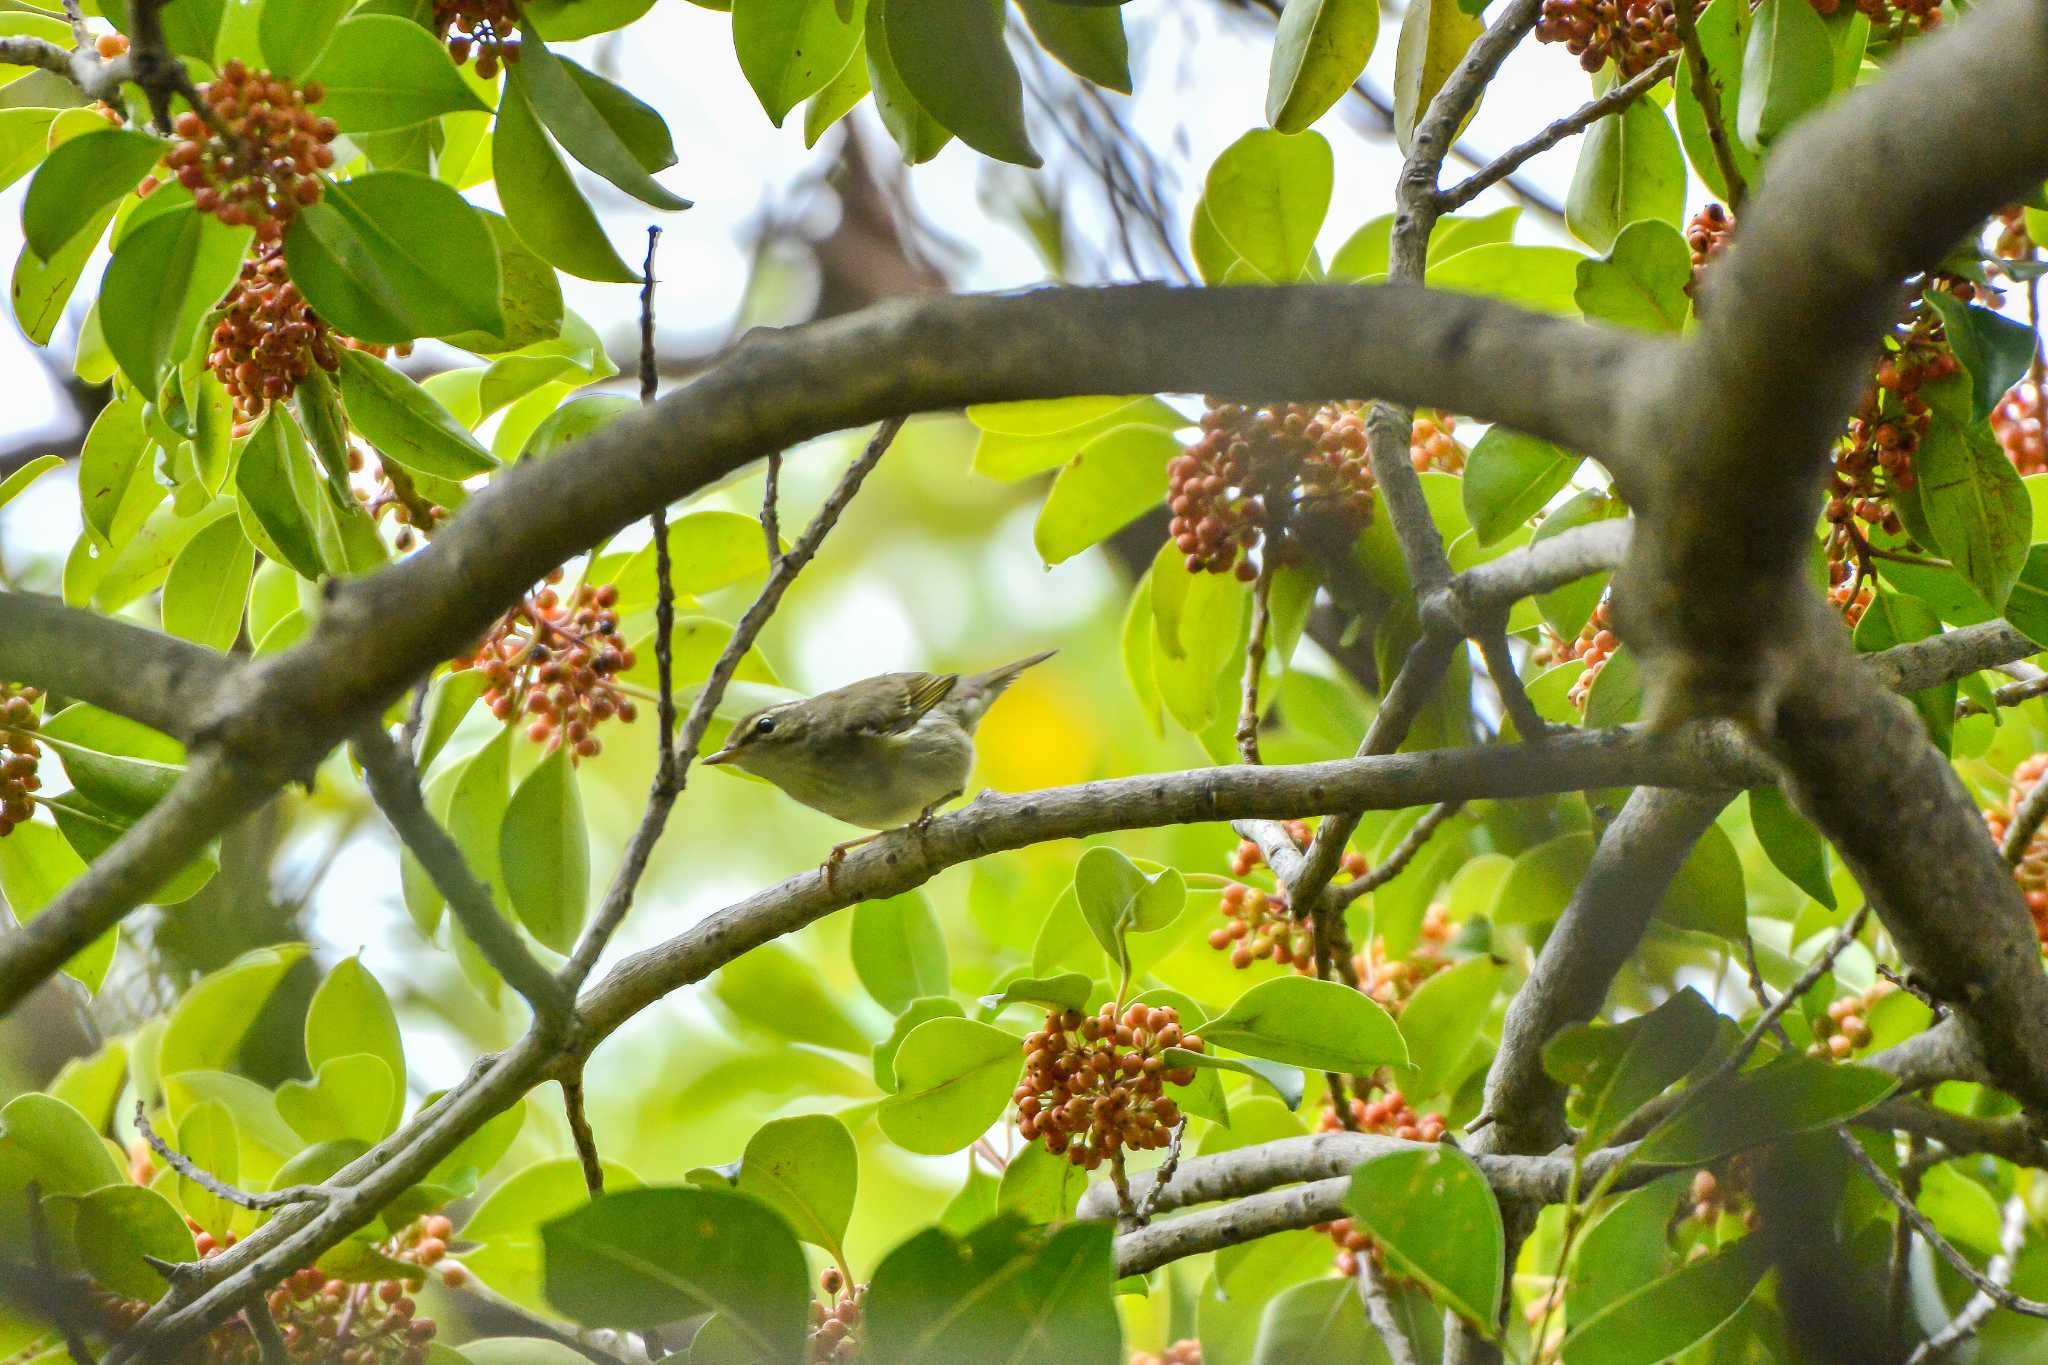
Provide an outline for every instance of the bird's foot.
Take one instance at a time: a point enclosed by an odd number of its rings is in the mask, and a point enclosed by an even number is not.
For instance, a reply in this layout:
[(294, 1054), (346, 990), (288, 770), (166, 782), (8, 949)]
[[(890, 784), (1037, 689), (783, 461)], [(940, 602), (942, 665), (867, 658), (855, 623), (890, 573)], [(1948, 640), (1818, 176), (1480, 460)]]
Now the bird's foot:
[(837, 844), (831, 849), (820, 868), (824, 876), (828, 892), (837, 894), (835, 879), (837, 870), (844, 861), (849, 850), (867, 843), (880, 836), (878, 832)]

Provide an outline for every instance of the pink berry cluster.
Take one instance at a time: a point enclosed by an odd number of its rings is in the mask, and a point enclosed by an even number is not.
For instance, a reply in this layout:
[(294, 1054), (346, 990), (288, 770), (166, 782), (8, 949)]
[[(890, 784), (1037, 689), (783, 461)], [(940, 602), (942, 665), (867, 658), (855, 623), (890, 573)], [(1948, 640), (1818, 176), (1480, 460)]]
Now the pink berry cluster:
[(1201, 436), (1168, 464), (1170, 533), (1190, 572), (1232, 573), (1247, 583), (1257, 576), (1254, 566), (1240, 557), (1299, 511), (1332, 516), (1358, 529), (1370, 523), (1376, 486), (1369, 468), (1362, 405), (1354, 403), (1249, 405), (1211, 397), (1200, 420)]
[[(2040, 941), (2048, 947), (2048, 827), (2035, 832), (2014, 872), (2015, 878), (2023, 894)], [(2002, 846), (2015, 814), (2048, 770), (2048, 752), (2032, 754), (2014, 769), (2006, 802), (1984, 812), (1991, 838)]]
[(1354, 955), (1354, 965), (1361, 987), (1374, 1001), (1396, 1016), (1425, 981), (1451, 965), (1444, 953), (1454, 933), (1447, 906), (1440, 903), (1428, 907), (1420, 927), (1419, 940), (1404, 957), (1389, 958), (1383, 936), (1374, 935), (1367, 948)]
[(1990, 414), (1991, 425), (2012, 464), (2023, 475), (2048, 473), (2048, 383), (2038, 378), (2022, 379), (2007, 392)]
[(825, 1304), (813, 1299), (810, 1306), (811, 1324), (808, 1339), (808, 1362), (813, 1365), (855, 1360), (861, 1355), (857, 1331), (862, 1321), (867, 1285), (847, 1285), (845, 1277), (837, 1267), (828, 1267), (820, 1276), (820, 1285), (827, 1299)]
[(1175, 1009), (1132, 1004), (1121, 1011), (1107, 1001), (1095, 1015), (1075, 1010), (1048, 1012), (1044, 1027), (1024, 1039), (1025, 1071), (1013, 1094), (1020, 1134), (1028, 1141), (1042, 1140), (1048, 1153), (1066, 1156), (1074, 1166), (1093, 1171), (1105, 1160), (1119, 1161), (1123, 1151), (1165, 1148), (1181, 1116), (1174, 1101), (1163, 1092), (1166, 1084), (1186, 1085), (1194, 1081), (1194, 1067), (1169, 1068), (1162, 1054), (1172, 1048), (1201, 1053), (1205, 1042), (1196, 1034), (1183, 1034)]
[(1413, 468), (1419, 473), (1433, 471), (1454, 474), (1463, 474), (1467, 451), (1453, 436), (1457, 420), (1448, 414), (1423, 411), (1418, 411), (1413, 418), (1410, 441), (1410, 457)]
[(496, 717), (507, 722), (522, 714), (531, 716), (526, 733), (531, 741), (550, 749), (566, 743), (574, 761), (599, 754), (602, 745), (593, 730), (612, 717), (631, 724), (638, 712), (618, 677), (636, 664), (635, 652), (618, 640), (617, 588), (581, 584), (565, 598), (556, 590), (563, 575), (556, 569), (540, 590), (526, 597), (503, 616), (476, 651), (452, 662), (455, 669), (481, 669), (489, 685), (483, 699)]

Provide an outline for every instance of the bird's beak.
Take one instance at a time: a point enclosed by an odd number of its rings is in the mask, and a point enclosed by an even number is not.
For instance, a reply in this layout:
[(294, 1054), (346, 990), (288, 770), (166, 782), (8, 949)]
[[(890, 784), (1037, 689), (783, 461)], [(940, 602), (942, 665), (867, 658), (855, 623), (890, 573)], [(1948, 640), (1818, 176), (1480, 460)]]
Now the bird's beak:
[(701, 763), (707, 765), (722, 765), (733, 761), (737, 755), (736, 747), (729, 746), (701, 759)]

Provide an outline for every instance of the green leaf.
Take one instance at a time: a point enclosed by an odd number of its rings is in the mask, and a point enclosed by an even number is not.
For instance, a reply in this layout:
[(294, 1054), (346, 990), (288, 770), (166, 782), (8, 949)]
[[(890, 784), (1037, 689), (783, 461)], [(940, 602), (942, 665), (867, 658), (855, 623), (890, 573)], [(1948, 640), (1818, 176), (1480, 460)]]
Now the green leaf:
[(385, 1131), (393, 1131), (404, 1110), (406, 1069), (402, 1041), (395, 1013), (383, 987), (356, 956), (339, 961), (314, 993), (308, 1007), (303, 1033), (308, 1064), (316, 1070), (329, 1060), (364, 1052), (380, 1059), (396, 1082)]
[[(85, 266), (114, 217), (116, 207), (109, 205), (80, 233), (47, 262), (25, 246), (16, 260), (10, 295), (16, 319), (24, 334), (38, 345), (46, 345), (64, 313), (65, 307)], [(96, 322), (99, 316), (96, 304), (92, 316)]]
[(601, 92), (594, 93), (589, 72), (580, 80), (571, 64), (556, 57), (529, 23), (524, 26), (518, 70), (538, 120), (572, 157), (628, 194), (655, 208), (673, 211), (689, 208), (691, 202), (673, 194), (654, 181), (646, 166), (645, 122), (638, 112), (646, 106)]
[(1220, 1046), (1251, 1056), (1314, 1070), (1366, 1075), (1381, 1065), (1407, 1066), (1409, 1052), (1391, 1016), (1369, 998), (1339, 983), (1290, 975), (1261, 982), (1243, 993), (1221, 1014), (1202, 1025), (1201, 1035), (1211, 1047)]
[(500, 862), (512, 910), (538, 942), (564, 955), (572, 950), (588, 913), (590, 868), (588, 827), (568, 747), (558, 746), (522, 780), (506, 808), (500, 831)]
[(1155, 676), (1169, 712), (1189, 731), (1198, 733), (1207, 727), (1216, 712), (1219, 687), (1225, 673), (1241, 665), (1241, 643), (1250, 605), (1250, 591), (1232, 575), (1187, 573), (1176, 545), (1163, 544), (1151, 570), (1152, 644)]
[(770, 943), (729, 962), (712, 980), (712, 996), (736, 1017), (775, 1036), (847, 1053), (868, 1053), (873, 1042), (867, 1030), (850, 1015), (848, 1007), (827, 990), (815, 965), (786, 945)]
[(743, 1194), (700, 1188), (649, 1188), (610, 1193), (542, 1227), (546, 1296), (556, 1308), (583, 1325), (641, 1330), (708, 1311), (721, 1313), (759, 1355), (770, 1361), (792, 1361), (804, 1356), (810, 1281), (798, 1241), (777, 1213)]
[(1753, 15), (1745, 42), (1740, 84), (1735, 103), (1735, 130), (1742, 142), (1758, 150), (1769, 146), (1795, 122), (1824, 103), (1832, 91), (1834, 52), (1825, 22), (1806, 0), (1763, 0)]
[[(239, 1181), (240, 1144), (236, 1122), (227, 1107), (218, 1100), (206, 1100), (188, 1109), (177, 1124), (175, 1147), (192, 1165), (223, 1184), (233, 1186)], [(224, 1237), (237, 1207), (180, 1171), (175, 1180), (179, 1203), (188, 1215), (218, 1242)]]
[(1545, 923), (1560, 915), (1590, 866), (1596, 837), (1584, 831), (1571, 831), (1540, 843), (1517, 854), (1493, 902), (1493, 917), (1498, 924)]
[(1669, 1268), (1674, 1256), (1667, 1237), (1680, 1200), (1688, 1196), (1691, 1173), (1673, 1172), (1614, 1200), (1586, 1232), (1572, 1259), (1564, 1304), (1568, 1324), (1584, 1322), (1606, 1306), (1655, 1280)]
[(998, 1010), (1012, 1003), (1027, 1003), (1060, 1010), (1083, 1010), (1093, 987), (1086, 974), (1069, 972), (1047, 977), (1022, 977), (1008, 982), (1000, 992), (980, 997), (979, 1003), (987, 1010)]
[[(1593, 614), (1611, 574), (1594, 574), (1535, 598), (1538, 609), (1549, 626), (1567, 640), (1575, 638)], [(1531, 537), (1532, 546), (1572, 528), (1628, 515), (1628, 510), (1618, 497), (1591, 489), (1575, 496), (1547, 516)]]
[(918, 1026), (928, 1020), (945, 1017), (964, 1017), (965, 1011), (950, 997), (932, 996), (914, 999), (895, 1019), (888, 1037), (872, 1049), (871, 1058), (876, 1085), (885, 1093), (893, 1093), (898, 1087), (894, 1061), (905, 1038)]
[(860, 103), (870, 92), (869, 71), (864, 35), (857, 39), (853, 53), (827, 85), (806, 102), (804, 122), (804, 141), (807, 149), (813, 147), (824, 133)]
[[(460, 1230), (462, 1239), (476, 1245), (462, 1255), (463, 1262), (493, 1291), (533, 1311), (552, 1311), (543, 1293), (542, 1229), (544, 1224), (584, 1207), (589, 1199), (580, 1163), (574, 1156), (543, 1161), (522, 1168), (491, 1190)], [(617, 1192), (642, 1185), (633, 1171), (607, 1160), (603, 1164), (607, 1190)], [(497, 1163), (495, 1158), (470, 1164), (487, 1168)]]
[(290, 276), (315, 311), (340, 332), (365, 342), (396, 344), (478, 330), (496, 334), (506, 326), (500, 307), (500, 273), (493, 235), (482, 215), (445, 184), (412, 171), (379, 171), (328, 184), (321, 200), (296, 215), (284, 241)]
[(570, 1347), (543, 1337), (522, 1336), (489, 1338), (465, 1341), (461, 1347), (461, 1359), (472, 1365), (584, 1365), (588, 1357)]
[[(86, 872), (85, 864), (57, 828), (32, 821), (16, 826), (10, 835), (0, 841), (0, 892), (18, 923), (26, 925)], [(89, 992), (98, 992), (116, 951), (118, 927), (110, 928), (64, 963), (63, 972), (84, 984)]]
[(1746, 932), (1746, 897), (1741, 861), (1730, 838), (1717, 826), (1709, 826), (1694, 846), (1669, 886), (1658, 911), (1659, 918), (1680, 928), (1715, 934), (1737, 940)]
[(1021, 1038), (1003, 1030), (969, 1019), (940, 1017), (920, 1024), (905, 1038), (894, 1059), (899, 1091), (882, 1101), (875, 1114), (883, 1133), (899, 1146), (921, 1155), (941, 1155), (960, 1150), (979, 1138), (1001, 1114), (1022, 1071)]
[(748, 1142), (739, 1168), (738, 1190), (777, 1211), (801, 1240), (817, 1246), (844, 1262), (842, 1245), (854, 1206), (858, 1181), (858, 1151), (845, 1124), (830, 1115), (815, 1114), (775, 1120), (758, 1129)]
[(1322, 1278), (1293, 1285), (1263, 1303), (1251, 1365), (1284, 1365), (1304, 1361), (1364, 1361), (1380, 1359), (1384, 1353), (1376, 1333), (1368, 1322), (1356, 1285), (1348, 1278)]
[(543, 131), (530, 103), (522, 65), (509, 68), (494, 133), (494, 169), (499, 197), (507, 219), (521, 238), (543, 260), (577, 277), (602, 282), (630, 282), (639, 278), (611, 245), (597, 216)]
[(30, 250), (46, 260), (54, 257), (70, 242), (88, 229), (102, 211), (133, 190), (170, 147), (165, 140), (131, 129), (105, 128), (64, 141), (51, 151), (30, 186), (22, 206), (23, 234)]
[(1970, 419), (1973, 424), (1983, 422), (2002, 398), (2027, 372), (2037, 348), (2033, 328), (1980, 306), (1966, 304), (1945, 290), (1929, 289), (1923, 296), (1943, 321), (1945, 331), (1958, 360), (1970, 375), (1972, 397)]
[(945, 995), (947, 988), (947, 952), (939, 921), (927, 898), (917, 890), (884, 900), (863, 902), (855, 908), (851, 933), (851, 954), (856, 974), (868, 994), (892, 1013), (902, 1012), (916, 997)]
[(527, 439), (520, 455), (521, 460), (546, 458), (605, 427), (643, 405), (636, 397), (607, 394), (590, 394), (571, 400), (546, 417)]
[(318, 1066), (312, 1083), (289, 1079), (278, 1088), (276, 1100), (279, 1113), (300, 1137), (309, 1143), (346, 1140), (375, 1143), (393, 1131), (384, 1123), (399, 1086), (386, 1062), (365, 1052), (331, 1058)]
[(645, 172), (652, 173), (677, 165), (677, 156), (667, 124), (655, 108), (609, 80), (567, 58), (555, 55), (553, 60), (568, 73), (597, 114)]
[[(868, 45), (871, 57), (884, 43), (894, 71), (917, 104), (968, 145), (992, 158), (1034, 168), (1043, 163), (1031, 144), (1023, 120), (1021, 79), (1003, 41), (1005, 7), (1000, 0), (961, 0), (937, 6), (916, 0), (871, 0)], [(879, 28), (872, 20), (877, 11), (882, 16)]]
[(1772, 864), (1806, 894), (1831, 910), (1837, 905), (1829, 875), (1826, 842), (1819, 832), (1791, 807), (1782, 791), (1776, 787), (1760, 787), (1749, 790), (1748, 800), (1751, 823), (1761, 847)]
[(1993, 611), (2002, 611), (2027, 556), (2032, 517), (2031, 504), (2023, 482), (1984, 422), (1962, 426), (1937, 409), (1913, 461), (1920, 500), (1928, 526), (1944, 554)]
[(0, 188), (10, 185), (40, 164), (48, 153), (50, 129), (59, 112), (53, 108), (0, 108)]
[(250, 233), (248, 229), (227, 227), (195, 210), (165, 214), (126, 235), (116, 247), (102, 283), (100, 318), (107, 343), (127, 379), (146, 394), (157, 393), (173, 363), (192, 345), (201, 320), (238, 276)]
[(507, 899), (500, 853), (500, 835), (509, 801), (509, 766), (512, 729), (507, 727), (499, 729), (482, 747), (459, 765), (449, 793), (445, 822), (448, 833), (461, 851), (472, 874), (490, 890), (495, 904), (503, 914)]
[(166, 633), (223, 651), (231, 647), (239, 634), (246, 597), (255, 564), (255, 553), (235, 519), (222, 517), (213, 522), (191, 540), (174, 561), (163, 588), (162, 621)]
[(30, 1092), (16, 1096), (0, 1109), (0, 1228), (13, 1233), (24, 1228), (25, 1190), (31, 1182), (39, 1184), (44, 1195), (83, 1195), (102, 1187), (126, 1182), (126, 1172), (117, 1164), (108, 1145), (73, 1107), (47, 1095)]
[[(747, 515), (714, 509), (690, 513), (670, 521), (671, 582), (679, 595), (699, 596), (767, 572), (767, 547), (758, 521)], [(654, 576), (652, 543), (630, 557), (614, 579), (623, 598), (652, 604)], [(644, 595), (637, 589), (644, 582)]]
[(290, 969), (306, 956), (307, 946), (295, 943), (251, 950), (192, 985), (170, 1014), (157, 1052), (158, 1075), (167, 1078), (189, 1071), (220, 1071), (227, 1068), (269, 996)]
[(354, 0), (294, 0), (294, 3), (262, 4), (258, 21), (258, 39), (265, 62), (274, 73), (287, 81), (298, 81), (325, 49), (339, 22), (352, 6)]
[(1291, 1110), (1298, 1107), (1304, 1095), (1305, 1083), (1302, 1071), (1297, 1067), (1265, 1061), (1255, 1057), (1233, 1058), (1193, 1052), (1182, 1048), (1168, 1048), (1162, 1055), (1169, 1067), (1221, 1070), (1242, 1074), (1262, 1082)]
[(834, 0), (736, 0), (732, 18), (733, 45), (741, 68), (772, 124), (778, 127), (791, 109), (820, 90), (846, 65), (861, 37), (861, 26), (841, 18)]
[[(1719, 106), (1725, 121), (1731, 121), (1740, 105), (1742, 66), (1751, 18), (1747, 0), (1713, 0), (1696, 18), (1697, 37), (1719, 95)], [(1732, 196), (1713, 149), (1708, 123), (1693, 81), (1690, 62), (1680, 61), (1674, 80), (1673, 112), (1681, 140), (1692, 167), (1717, 199), (1727, 202)], [(1735, 167), (1747, 185), (1757, 185), (1762, 165), (1754, 151), (1736, 136), (1734, 127), (1724, 122), (1724, 135)]]
[(973, 455), (974, 473), (1001, 480), (1020, 479), (1062, 466), (1099, 435), (1128, 426), (1146, 426), (1172, 432), (1187, 424), (1178, 411), (1152, 396), (1088, 397), (974, 405), (966, 408), (966, 417), (979, 431)]
[(1088, 1185), (1088, 1172), (1066, 1158), (1047, 1151), (1042, 1143), (1027, 1143), (1004, 1167), (996, 1195), (996, 1212), (1020, 1215), (1034, 1225), (1055, 1224), (1071, 1220)]
[[(520, 8), (526, 16), (538, 23), (557, 41), (566, 42), (622, 29), (645, 14), (652, 6), (653, 0), (527, 0)], [(708, 7), (722, 10), (730, 8), (728, 4), (718, 3)]]
[(1034, 529), (1034, 543), (1046, 565), (1057, 564), (1096, 544), (1161, 503), (1166, 490), (1166, 464), (1181, 453), (1181, 446), (1170, 431), (1150, 425), (1125, 425), (1092, 438), (1061, 471), (1045, 501)]
[(1824, 1125), (1843, 1121), (1881, 1101), (1897, 1086), (1896, 1078), (1867, 1067), (1789, 1055), (1737, 1076), (1726, 1078), (1647, 1137), (1638, 1152), (1638, 1160), (1661, 1165), (1701, 1165), (1724, 1155)]
[(1054, 1230), (1031, 1229), (1015, 1214), (1006, 1214), (961, 1238), (931, 1227), (895, 1247), (875, 1268), (862, 1322), (862, 1350), (877, 1359), (909, 1365), (958, 1365), (962, 1362), (1015, 1361), (1109, 1362), (1121, 1358), (1121, 1334), (1113, 1298), (1112, 1227), (1106, 1223), (1070, 1223)]
[(1583, 460), (1548, 442), (1494, 424), (1481, 437), (1469, 455), (1461, 490), (1465, 512), (1482, 546), (1495, 544), (1521, 527), (1567, 485)]
[(1577, 1365), (1633, 1365), (1644, 1360), (1669, 1360), (1715, 1331), (1743, 1306), (1770, 1264), (1762, 1239), (1751, 1235), (1614, 1300), (1582, 1320), (1574, 1318), (1563, 1346), (1563, 1357)]
[(1597, 1148), (1637, 1109), (1694, 1068), (1715, 1037), (1722, 1017), (1692, 988), (1687, 986), (1647, 1013), (1613, 1025), (1598, 1022), (1569, 1025), (1543, 1047), (1543, 1067), (1552, 1077), (1579, 1090), (1577, 1110), (1583, 1124), (1582, 1150)]
[(1465, 12), (1455, 0), (1418, 0), (1407, 8), (1400, 30), (1395, 61), (1393, 127), (1397, 145), (1405, 155), (1409, 150), (1414, 131), (1432, 102), (1484, 28), (1481, 19)]
[(79, 496), (85, 524), (105, 544), (117, 547), (125, 543), (164, 494), (152, 477), (144, 456), (149, 444), (143, 425), (143, 402), (132, 391), (107, 404), (95, 418), (87, 434), (79, 460)]
[(1483, 1336), (1493, 1337), (1504, 1276), (1505, 1238), (1499, 1207), (1485, 1178), (1471, 1158), (1445, 1143), (1433, 1149), (1399, 1152), (1369, 1160), (1354, 1170), (1345, 1206), (1385, 1252), (1393, 1273), (1420, 1281), (1440, 1304), (1473, 1324)]
[(954, 135), (921, 104), (901, 77), (888, 48), (883, 3), (872, 3), (867, 6), (863, 45), (867, 66), (867, 81), (872, 91), (877, 114), (899, 148), (905, 164), (916, 165), (932, 159)]
[(1412, 1101), (1454, 1091), (1490, 1018), (1492, 1001), (1503, 974), (1504, 966), (1490, 957), (1481, 956), (1468, 959), (1428, 978), (1407, 1001), (1402, 1014), (1402, 1034), (1408, 1041), (1412, 1071), (1402, 1082), (1402, 1090)]
[(1646, 220), (1628, 223), (1615, 239), (1610, 254), (1602, 260), (1584, 260), (1578, 263), (1575, 302), (1587, 318), (1648, 331), (1680, 332), (1691, 304), (1686, 290), (1691, 278), (1691, 253), (1681, 233), (1667, 222)]
[(1211, 165), (1195, 215), (1211, 225), (1223, 244), (1263, 279), (1281, 284), (1307, 277), (1316, 239), (1328, 210), (1334, 179), (1333, 159), (1329, 143), (1313, 130), (1293, 136), (1256, 128), (1234, 141)]
[(401, 372), (366, 352), (345, 347), (342, 351), (341, 389), (352, 425), (378, 449), (379, 454), (411, 470), (457, 481), (497, 467), (497, 460), (428, 393)]
[(1019, 7), (1040, 47), (1075, 73), (1100, 86), (1128, 95), (1133, 89), (1122, 11), (1117, 7), (1076, 5), (1060, 0), (1019, 0)]
[(1309, 127), (1342, 97), (1365, 68), (1379, 32), (1379, 9), (1375, 0), (1288, 0), (1279, 17), (1269, 71), (1266, 113), (1269, 124), (1282, 133), (1297, 133)]
[(466, 110), (489, 111), (452, 62), (446, 47), (421, 25), (397, 16), (368, 14), (347, 19), (336, 28), (308, 75), (325, 87), (325, 97), (318, 111), (334, 119), (346, 133), (357, 134), (406, 128), (446, 114)]
[(1505, 300), (1539, 311), (1568, 316), (1576, 314), (1577, 268), (1585, 256), (1569, 248), (1490, 242), (1444, 258), (1426, 268), (1425, 282), (1429, 287)]
[(2021, 574), (2008, 598), (2005, 609), (2006, 619), (2038, 646), (2048, 647), (2042, 641), (2048, 641), (2048, 545), (2035, 545), (2030, 548)]
[(501, 279), (500, 306), (505, 326), (496, 332), (474, 331), (459, 332), (444, 338), (451, 345), (480, 354), (498, 355), (562, 337), (565, 315), (559, 278), (549, 262), (527, 245), (507, 218), (499, 214), (481, 213), (498, 251)]
[(1127, 969), (1129, 963), (1125, 935), (1159, 928), (1175, 919), (1185, 906), (1185, 883), (1178, 871), (1169, 868), (1149, 877), (1119, 851), (1106, 845), (1086, 849), (1076, 866), (1074, 888), (1083, 921), (1110, 958)]
[(115, 1183), (78, 1197), (74, 1235), (81, 1259), (88, 1273), (101, 1285), (131, 1299), (154, 1300), (165, 1292), (168, 1282), (142, 1259), (145, 1255), (177, 1264), (197, 1260), (196, 1244), (179, 1211), (166, 1196), (152, 1188)]
[(1620, 113), (1599, 119), (1584, 136), (1566, 204), (1567, 223), (1573, 235), (1602, 252), (1614, 247), (1623, 228), (1641, 220), (1658, 220), (1676, 227), (1684, 215), (1686, 168), (1678, 140), (1655, 101), (1635, 100)]
[(234, 473), (237, 496), (244, 511), (255, 522), (284, 561), (306, 580), (321, 577), (324, 567), (315, 536), (312, 499), (321, 495), (313, 487), (313, 476), (304, 437), (287, 406), (272, 403), (243, 448)]

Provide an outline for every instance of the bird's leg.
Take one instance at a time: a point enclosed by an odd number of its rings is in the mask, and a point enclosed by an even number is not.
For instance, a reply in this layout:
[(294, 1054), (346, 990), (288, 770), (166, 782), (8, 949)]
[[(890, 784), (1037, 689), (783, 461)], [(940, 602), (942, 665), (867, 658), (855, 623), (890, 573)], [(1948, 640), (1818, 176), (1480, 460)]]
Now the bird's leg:
[(926, 833), (930, 822), (940, 807), (963, 794), (964, 789), (955, 789), (926, 806), (917, 818), (906, 828), (917, 838), (922, 852), (929, 856)]
[(821, 865), (828, 890), (836, 894), (834, 879), (836, 871), (844, 861), (848, 851), (878, 838), (888, 831), (879, 831), (836, 844)]

